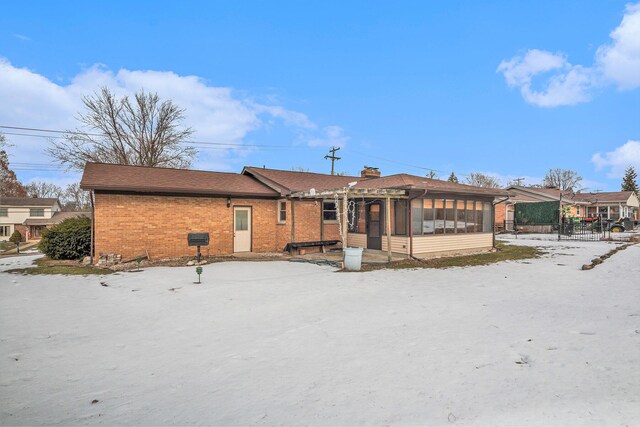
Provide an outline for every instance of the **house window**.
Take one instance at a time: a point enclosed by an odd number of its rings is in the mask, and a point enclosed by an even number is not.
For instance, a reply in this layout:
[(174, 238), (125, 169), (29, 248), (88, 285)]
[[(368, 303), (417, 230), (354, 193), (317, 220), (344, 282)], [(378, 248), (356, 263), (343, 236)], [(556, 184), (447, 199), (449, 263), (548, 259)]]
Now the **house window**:
[(435, 199), (434, 202), (435, 219), (434, 234), (445, 234), (445, 199)]
[(278, 222), (281, 223), (285, 223), (286, 221), (286, 201), (279, 201), (278, 204)]
[(0, 217), (7, 217), (8, 215), (8, 208), (0, 208)]
[(394, 235), (407, 235), (407, 200), (395, 200), (394, 203)]
[(474, 230), (476, 232), (482, 232), (483, 230), (484, 215), (483, 214), (483, 203), (479, 201), (476, 201), (475, 206), (475, 218), (476, 218)]
[[(411, 215), (412, 221), (412, 235), (423, 235), (423, 205), (421, 199), (416, 199), (411, 201), (411, 207), (412, 211)], [(429, 233), (425, 230), (426, 235), (433, 233), (433, 228)], [(427, 199), (425, 199), (426, 204)]]
[(365, 203), (362, 201), (349, 201), (349, 218), (348, 231), (355, 233), (366, 233), (365, 214)]
[(448, 199), (441, 197), (412, 200), (412, 235), (450, 234), (459, 233), (491, 232), (493, 224), (492, 217), (492, 203), (483, 201), (463, 198), (457, 199)]
[(476, 221), (477, 221), (476, 217), (475, 204), (480, 202), (468, 200), (466, 206), (466, 232), (471, 233), (475, 231)]
[(483, 227), (482, 231), (485, 232), (491, 232), (492, 230), (492, 221), (493, 217), (492, 212), (492, 204), (488, 202), (484, 202), (483, 211), (484, 218), (483, 219)]
[(10, 237), (10, 226), (0, 226), (0, 237)]
[(455, 233), (465, 233), (467, 229), (466, 216), (466, 200), (457, 200), (456, 205), (456, 222)]
[(44, 217), (44, 209), (42, 208), (31, 208), (30, 211), (30, 217)]
[(434, 200), (432, 199), (423, 199), (423, 213), (422, 232), (418, 234), (434, 234), (435, 230), (434, 219), (435, 221)]
[(448, 199), (445, 202), (445, 231), (447, 234), (451, 234), (455, 232), (455, 217), (454, 204), (454, 200)]
[(326, 221), (336, 221), (337, 219), (337, 210), (336, 203), (333, 201), (323, 201), (323, 220)]

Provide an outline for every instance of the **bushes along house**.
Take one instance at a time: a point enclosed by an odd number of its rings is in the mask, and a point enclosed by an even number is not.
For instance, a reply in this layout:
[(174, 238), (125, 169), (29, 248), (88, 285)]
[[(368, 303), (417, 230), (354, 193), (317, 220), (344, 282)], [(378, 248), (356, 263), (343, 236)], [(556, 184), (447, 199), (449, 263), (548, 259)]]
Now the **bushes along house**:
[(87, 217), (82, 217), (70, 218), (44, 231), (39, 246), (40, 250), (51, 259), (80, 259), (90, 254), (91, 238), (91, 220)]

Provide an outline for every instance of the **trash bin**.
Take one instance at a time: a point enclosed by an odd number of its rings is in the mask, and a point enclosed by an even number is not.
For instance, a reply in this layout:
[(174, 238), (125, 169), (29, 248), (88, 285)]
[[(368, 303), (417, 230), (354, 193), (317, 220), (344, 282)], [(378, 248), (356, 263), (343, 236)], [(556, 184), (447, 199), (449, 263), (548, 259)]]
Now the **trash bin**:
[(361, 270), (363, 248), (344, 248), (344, 267), (346, 270), (357, 271)]

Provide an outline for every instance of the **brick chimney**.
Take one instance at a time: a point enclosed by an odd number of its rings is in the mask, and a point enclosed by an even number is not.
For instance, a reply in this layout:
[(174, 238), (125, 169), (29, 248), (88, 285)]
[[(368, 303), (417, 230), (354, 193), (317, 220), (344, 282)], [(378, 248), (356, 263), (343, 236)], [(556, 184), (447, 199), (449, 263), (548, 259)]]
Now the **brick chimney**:
[(361, 172), (361, 177), (367, 179), (374, 178), (378, 178), (382, 175), (381, 174), (378, 168), (374, 167), (366, 166), (366, 164)]

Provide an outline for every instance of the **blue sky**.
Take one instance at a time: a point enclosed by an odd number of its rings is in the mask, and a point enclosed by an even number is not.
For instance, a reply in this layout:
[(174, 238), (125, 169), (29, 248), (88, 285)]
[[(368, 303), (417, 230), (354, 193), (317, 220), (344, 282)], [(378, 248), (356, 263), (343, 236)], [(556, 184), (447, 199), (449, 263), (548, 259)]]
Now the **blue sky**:
[[(401, 172), (424, 174), (432, 167), (444, 179), (453, 171), (460, 176), (477, 171), (495, 174), (504, 181), (514, 177), (527, 177), (525, 183), (535, 183), (553, 166), (578, 170), (590, 190), (619, 190), (621, 170), (628, 164), (640, 166), (640, 5), (622, 1), (346, 2), (238, 2), (6, 2), (0, 17), (0, 125), (60, 129), (75, 128), (74, 114), (81, 109), (80, 98), (104, 83), (125, 94), (143, 87), (171, 98), (186, 109), (187, 121), (196, 131), (195, 140), (280, 147), (203, 150), (194, 166), (201, 169), (240, 171), (244, 164), (286, 169), (298, 167), (328, 173), (331, 164), (323, 158), (330, 145), (342, 145), (336, 170), (356, 175), (364, 164), (379, 167), (384, 175)], [(77, 180), (78, 174), (31, 166), (50, 162), (43, 150), (48, 142), (43, 138), (7, 135), (13, 145), (10, 152), (20, 180), (46, 179), (61, 183)]]

